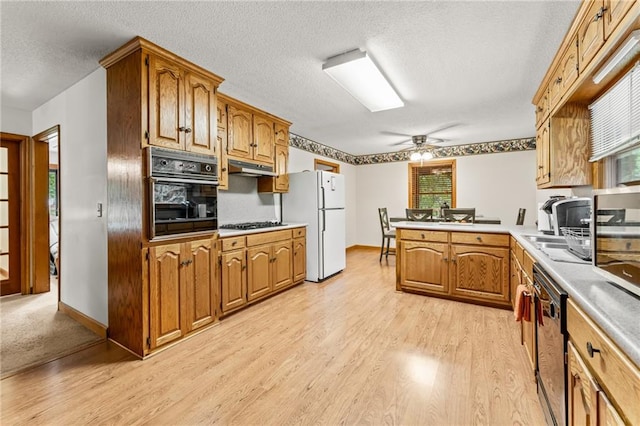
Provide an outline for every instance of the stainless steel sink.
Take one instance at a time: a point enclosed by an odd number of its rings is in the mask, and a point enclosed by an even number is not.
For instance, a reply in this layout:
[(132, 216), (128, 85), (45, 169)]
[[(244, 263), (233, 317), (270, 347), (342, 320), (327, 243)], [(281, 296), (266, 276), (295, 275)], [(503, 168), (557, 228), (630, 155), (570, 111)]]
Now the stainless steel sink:
[(535, 245), (538, 249), (546, 248), (568, 249), (568, 244), (563, 236), (547, 235), (524, 235), (525, 238)]

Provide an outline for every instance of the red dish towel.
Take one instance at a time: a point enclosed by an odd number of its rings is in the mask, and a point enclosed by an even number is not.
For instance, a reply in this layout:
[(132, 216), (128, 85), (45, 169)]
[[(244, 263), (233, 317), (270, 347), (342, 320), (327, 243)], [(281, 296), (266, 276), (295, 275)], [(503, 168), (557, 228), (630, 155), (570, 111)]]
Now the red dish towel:
[[(516, 290), (516, 296), (514, 306), (514, 315), (516, 321), (520, 321), (524, 318), (529, 322), (529, 310), (530, 312), (529, 294), (525, 285), (519, 284)], [(527, 312), (527, 317), (524, 317), (525, 308)]]

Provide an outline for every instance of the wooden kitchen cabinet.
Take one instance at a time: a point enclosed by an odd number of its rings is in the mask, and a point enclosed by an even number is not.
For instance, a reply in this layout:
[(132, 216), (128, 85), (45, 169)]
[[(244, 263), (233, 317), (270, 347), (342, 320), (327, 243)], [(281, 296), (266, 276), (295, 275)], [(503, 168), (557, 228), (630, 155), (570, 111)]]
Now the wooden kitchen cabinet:
[(547, 87), (536, 105), (536, 127), (537, 129), (545, 122), (549, 115), (549, 91)]
[(567, 330), (569, 335), (568, 352), (569, 362), (568, 373), (568, 416), (570, 425), (586, 424), (597, 425), (640, 424), (640, 368), (632, 362), (570, 297), (567, 304)]
[[(150, 146), (217, 155), (216, 92), (222, 78), (199, 66), (140, 37), (136, 37), (99, 61), (106, 70), (107, 109), (107, 169), (109, 214), (107, 218), (108, 250), (108, 338), (141, 357), (149, 356), (155, 349), (216, 321), (218, 300), (212, 310), (210, 301), (218, 295), (217, 253), (212, 265), (205, 259), (216, 250), (217, 232), (197, 236), (195, 241), (185, 237), (151, 243), (149, 233), (148, 181), (146, 148)], [(212, 290), (207, 283), (212, 279), (216, 282)]]
[(568, 90), (578, 77), (578, 48), (577, 39), (574, 39), (568, 46), (566, 50), (562, 56), (554, 74), (549, 84), (549, 106), (552, 109), (561, 102)]
[(247, 304), (247, 285), (246, 262), (246, 250), (243, 248), (227, 251), (222, 251), (221, 256), (221, 309), (224, 314), (231, 312)]
[(286, 230), (270, 231), (235, 237), (222, 238), (221, 269), (221, 311), (226, 314), (287, 288), (304, 281), (306, 277), (306, 232), (305, 228), (295, 228)]
[(284, 193), (288, 192), (289, 186), (289, 178), (287, 172), (288, 168), (289, 150), (289, 146), (275, 145), (274, 152), (276, 177), (262, 177), (258, 178), (258, 192), (280, 193)]
[(293, 282), (300, 282), (304, 280), (306, 276), (306, 239), (303, 237), (299, 238), (294, 238), (293, 243)]
[(252, 147), (253, 147), (253, 158), (254, 160), (266, 163), (274, 163), (275, 132), (273, 120), (258, 114), (253, 113), (253, 135), (254, 135)]
[(604, 0), (604, 7), (605, 11), (604, 18), (604, 25), (605, 39), (609, 39), (611, 35), (617, 28), (620, 23), (637, 0)]
[(569, 342), (567, 349), (568, 360), (567, 377), (568, 425), (573, 426), (621, 426), (626, 425), (617, 410), (607, 397), (605, 392), (591, 374), (585, 363), (571, 342)]
[(600, 50), (605, 41), (604, 26), (605, 21), (604, 16), (605, 14), (603, 0), (590, 0), (587, 11), (577, 29), (578, 47), (578, 60), (581, 73)]
[(227, 152), (228, 156), (249, 160), (253, 160), (253, 132), (252, 115), (251, 111), (232, 104), (228, 104), (227, 109), (228, 124), (227, 131)]
[(451, 247), (451, 263), (450, 272), (452, 295), (478, 300), (486, 300), (506, 304), (510, 303), (509, 278), (509, 250), (505, 248), (459, 245), (454, 243)]
[(397, 289), (421, 292), (433, 295), (438, 295), (463, 301), (471, 301), (500, 306), (510, 306), (509, 267), (509, 236), (505, 234), (498, 234), (463, 232), (455, 232), (400, 229), (397, 237), (399, 242), (397, 265)]
[(554, 116), (550, 117), (538, 130), (536, 138), (537, 166), (536, 181), (538, 188), (567, 187), (592, 184), (592, 168), (588, 160), (589, 153), (590, 121), (588, 109), (584, 105), (574, 104), (568, 104)]
[(534, 297), (535, 291), (533, 285), (533, 265), (535, 261), (531, 255), (516, 241), (513, 241), (511, 253), (511, 267), (512, 271), (511, 278), (511, 297), (512, 303), (515, 303), (516, 297), (516, 290), (519, 284), (526, 285), (526, 292), (529, 296), (529, 308), (530, 316), (528, 320), (524, 319), (520, 322), (521, 342), (525, 349), (526, 354), (531, 366), (532, 379), (535, 383), (535, 372), (537, 363), (537, 359), (535, 313), (535, 301)]
[(216, 136), (217, 128), (215, 121), (216, 103), (216, 89), (219, 82), (206, 77), (155, 54), (148, 53), (145, 60), (148, 64), (149, 84), (148, 94), (149, 118), (148, 144), (161, 147), (182, 150), (211, 155), (216, 155), (217, 140)]
[(228, 167), (227, 144), (227, 127), (228, 123), (227, 116), (227, 105), (225, 100), (218, 94), (216, 105), (217, 144), (218, 160), (218, 175), (219, 181), (218, 190), (228, 190)]
[(149, 247), (149, 324), (150, 350), (178, 339), (192, 331), (215, 321), (217, 316), (217, 247), (215, 238)]

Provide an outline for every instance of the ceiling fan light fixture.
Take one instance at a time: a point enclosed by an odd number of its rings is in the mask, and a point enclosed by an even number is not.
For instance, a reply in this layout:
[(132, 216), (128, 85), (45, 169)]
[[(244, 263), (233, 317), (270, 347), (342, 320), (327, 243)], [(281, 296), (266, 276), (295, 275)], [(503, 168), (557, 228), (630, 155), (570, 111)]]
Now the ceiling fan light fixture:
[(404, 106), (404, 103), (368, 55), (360, 49), (356, 49), (330, 58), (323, 64), (322, 69), (342, 87), (372, 112), (387, 110)]
[(433, 154), (431, 152), (427, 151), (427, 152), (422, 153), (421, 158), (423, 160), (429, 160), (433, 158)]
[(410, 159), (412, 161), (417, 161), (421, 159), (422, 157), (421, 153), (416, 151), (411, 154)]

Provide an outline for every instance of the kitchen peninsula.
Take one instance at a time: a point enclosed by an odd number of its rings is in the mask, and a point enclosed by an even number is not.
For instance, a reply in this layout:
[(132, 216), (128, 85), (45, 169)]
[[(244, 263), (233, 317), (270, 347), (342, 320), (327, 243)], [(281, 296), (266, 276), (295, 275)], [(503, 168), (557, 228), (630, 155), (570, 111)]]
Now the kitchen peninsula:
[[(593, 271), (590, 264), (554, 261), (534, 245), (527, 236), (538, 233), (535, 229), (497, 225), (423, 223), (417, 222), (396, 222), (397, 233), (396, 289), (399, 290), (499, 307), (510, 308), (515, 299), (514, 288), (517, 284), (513, 274), (509, 280), (510, 254), (518, 247), (546, 271), (568, 294), (567, 328), (571, 345), (576, 345), (577, 350), (585, 361), (600, 357), (593, 362), (599, 365), (597, 381), (590, 379), (603, 388), (602, 398), (616, 401), (616, 409), (634, 424), (640, 422), (640, 410), (637, 403), (640, 395), (640, 299), (610, 283)], [(568, 379), (569, 410), (579, 410), (572, 405), (573, 389)], [(535, 370), (536, 360), (534, 350), (531, 360)], [(523, 324), (523, 341), (526, 345), (526, 331)], [(531, 333), (528, 339), (536, 339)]]

